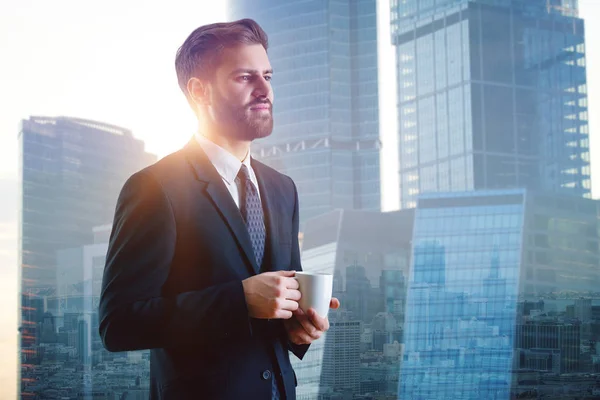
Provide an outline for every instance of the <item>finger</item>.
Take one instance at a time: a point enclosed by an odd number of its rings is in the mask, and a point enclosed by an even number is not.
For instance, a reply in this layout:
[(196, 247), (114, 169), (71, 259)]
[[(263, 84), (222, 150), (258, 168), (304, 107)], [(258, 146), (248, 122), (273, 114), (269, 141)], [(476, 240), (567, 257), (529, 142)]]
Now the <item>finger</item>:
[(321, 335), (321, 332), (316, 331), (313, 326), (313, 333), (308, 332), (304, 326), (302, 325), (302, 321), (294, 317), (295, 321), (295, 327), (291, 330), (292, 334), (300, 338), (304, 343), (310, 343), (315, 340), (319, 339)]
[(301, 326), (298, 330), (295, 330), (289, 334), (289, 337), (292, 342), (299, 345), (308, 344), (310, 344), (313, 340), (304, 330)]
[(299, 308), (293, 312), (295, 316), (300, 317), (298, 318), (306, 317), (305, 314), (301, 308)]
[(308, 335), (315, 340), (319, 338), (321, 334), (317, 328), (312, 322), (310, 318), (308, 318), (308, 315), (305, 315), (301, 317), (297, 316), (296, 317), (299, 322)]
[(289, 320), (293, 315), (293, 313), (292, 312), (288, 310), (284, 310), (280, 309), (275, 312), (274, 318), (276, 319), (280, 319)]
[(290, 271), (284, 270), (280, 270), (282, 271), (275, 271), (272, 273), (278, 276), (288, 277), (292, 277), (295, 276), (295, 272), (294, 270)]
[(299, 288), (299, 284), (297, 280), (295, 278), (291, 277), (292, 278), (285, 278), (284, 285), (289, 289), (297, 289)]
[(284, 299), (286, 300), (282, 300), (279, 306), (279, 309), (286, 310), (292, 312), (298, 309), (299, 307), (298, 302), (292, 300)]
[(330, 308), (333, 309), (338, 309), (340, 306), (340, 301), (336, 298), (335, 297), (331, 299), (330, 304)]
[(329, 327), (329, 324), (328, 319), (320, 316), (318, 314), (314, 308), (308, 308), (310, 309), (306, 312), (311, 322), (315, 327), (318, 330), (323, 331), (327, 331)]
[(289, 289), (286, 291), (285, 298), (287, 299), (296, 301), (300, 300), (301, 296), (301, 292), (298, 290)]

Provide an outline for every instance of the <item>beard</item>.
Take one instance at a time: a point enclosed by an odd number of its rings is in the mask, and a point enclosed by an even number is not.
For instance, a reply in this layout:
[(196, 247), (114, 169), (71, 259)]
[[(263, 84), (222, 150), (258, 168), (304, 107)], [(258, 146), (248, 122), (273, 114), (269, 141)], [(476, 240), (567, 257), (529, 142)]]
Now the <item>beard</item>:
[[(256, 100), (245, 106), (234, 106), (229, 104), (221, 98), (220, 101), (213, 105), (214, 116), (216, 123), (226, 128), (221, 131), (230, 137), (238, 140), (249, 141), (266, 137), (272, 133), (273, 126), (272, 105), (268, 99)], [(269, 112), (259, 112), (250, 110), (250, 108), (262, 104), (268, 104), (270, 108)]]

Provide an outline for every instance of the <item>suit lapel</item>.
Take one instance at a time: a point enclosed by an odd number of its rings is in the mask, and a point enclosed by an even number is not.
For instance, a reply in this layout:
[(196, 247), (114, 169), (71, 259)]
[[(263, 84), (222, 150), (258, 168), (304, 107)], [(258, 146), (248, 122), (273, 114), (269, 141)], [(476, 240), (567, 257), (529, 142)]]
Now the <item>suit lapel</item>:
[(205, 190), (207, 194), (211, 199), (214, 206), (218, 211), (224, 221), (229, 227), (239, 246), (243, 251), (251, 267), (249, 270), (250, 274), (258, 273), (260, 268), (257, 264), (252, 247), (251, 239), (238, 207), (236, 205), (220, 176), (196, 140), (192, 139), (186, 146), (186, 155), (196, 174), (196, 178), (205, 185)]
[(265, 254), (263, 264), (266, 270), (271, 271), (278, 270), (276, 258), (277, 230), (278, 223), (277, 219), (278, 211), (277, 213), (278, 200), (275, 196), (276, 191), (274, 187), (275, 183), (273, 179), (269, 179), (268, 170), (260, 163), (252, 159), (251, 164), (256, 175), (260, 192), (261, 201), (265, 218), (266, 238)]

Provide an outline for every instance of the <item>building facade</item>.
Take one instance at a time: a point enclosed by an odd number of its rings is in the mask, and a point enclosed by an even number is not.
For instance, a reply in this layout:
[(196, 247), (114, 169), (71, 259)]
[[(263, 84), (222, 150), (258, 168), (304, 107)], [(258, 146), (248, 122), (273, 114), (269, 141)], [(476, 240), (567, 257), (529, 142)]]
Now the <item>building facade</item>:
[(300, 222), (338, 208), (376, 211), (380, 209), (380, 185), (376, 3), (368, 0), (289, 0), (273, 2), (266, 0), (228, 0), (227, 19), (252, 18), (260, 24), (269, 36), (269, 58), (274, 70), (272, 84), (275, 95), (274, 108), (274, 130), (272, 135), (253, 144), (253, 156), (292, 177), (297, 185), (300, 199)]
[(528, 187), (533, 189), (585, 197), (591, 197), (588, 117), (585, 55), (584, 22), (577, 17), (577, 0), (391, 0), (392, 41), (396, 48), (397, 64), (401, 208), (415, 207), (418, 193)]
[[(575, 399), (599, 389), (590, 376), (597, 370), (598, 323), (591, 309), (600, 303), (599, 201), (584, 198), (513, 189), (507, 190), (424, 194), (419, 197), (415, 218), (412, 249), (413, 255), (407, 291), (404, 343), (398, 394), (403, 399), (505, 399), (521, 397)], [(439, 249), (444, 248), (444, 282), (436, 278), (426, 283), (417, 270), (423, 267), (416, 256), (427, 259), (423, 248), (429, 248), (434, 271), (439, 271)]]

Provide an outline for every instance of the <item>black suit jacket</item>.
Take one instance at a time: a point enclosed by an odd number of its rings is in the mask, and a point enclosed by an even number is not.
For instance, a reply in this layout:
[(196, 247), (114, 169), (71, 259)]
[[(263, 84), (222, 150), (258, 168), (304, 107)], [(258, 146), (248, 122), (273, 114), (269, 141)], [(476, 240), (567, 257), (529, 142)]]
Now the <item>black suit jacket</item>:
[(265, 217), (267, 236), (262, 268), (256, 264), (249, 235), (238, 208), (213, 165), (196, 141), (192, 140), (183, 148), (129, 178), (119, 195), (107, 256), (99, 308), (99, 331), (105, 347), (110, 351), (126, 351), (151, 349), (151, 399), (271, 399), (271, 379), (276, 377), (288, 399), (295, 399), (296, 378), (290, 362), (288, 349), (301, 359), (309, 346), (296, 346), (289, 342), (281, 320), (256, 320), (249, 317), (241, 280), (263, 271), (300, 270), (298, 202), (296, 187), (290, 178), (255, 160), (250, 161), (257, 176)]

